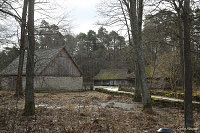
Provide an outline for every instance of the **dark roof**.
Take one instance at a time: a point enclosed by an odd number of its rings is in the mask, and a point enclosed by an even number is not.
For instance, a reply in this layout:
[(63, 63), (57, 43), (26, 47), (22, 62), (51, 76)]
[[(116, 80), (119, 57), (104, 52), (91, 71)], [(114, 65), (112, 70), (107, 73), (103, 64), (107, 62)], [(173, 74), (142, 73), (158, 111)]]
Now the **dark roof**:
[(134, 74), (132, 73), (129, 74), (128, 71), (128, 69), (102, 69), (94, 78), (94, 80), (108, 80), (123, 79), (129, 79), (134, 78)]
[[(40, 75), (42, 72), (48, 65), (58, 54), (62, 49), (63, 49), (67, 50), (64, 48), (59, 48), (57, 49), (46, 49), (36, 50), (35, 53), (35, 75)], [(17, 75), (19, 61), (19, 57), (17, 57), (14, 61), (3, 70), (0, 74), (1, 75), (6, 76), (13, 75)], [(23, 74), (24, 76), (26, 72), (27, 55), (27, 53), (25, 53), (24, 61)], [(78, 67), (73, 60), (69, 54), (67, 53), (70, 57), (75, 65), (78, 69), (80, 71)]]

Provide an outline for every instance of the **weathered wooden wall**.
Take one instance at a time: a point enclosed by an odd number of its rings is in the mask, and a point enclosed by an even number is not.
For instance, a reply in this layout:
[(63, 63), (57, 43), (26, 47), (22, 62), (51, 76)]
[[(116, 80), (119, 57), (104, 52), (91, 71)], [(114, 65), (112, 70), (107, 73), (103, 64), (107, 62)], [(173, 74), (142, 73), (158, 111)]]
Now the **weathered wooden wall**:
[(41, 75), (44, 76), (53, 76), (58, 77), (62, 76), (63, 78), (63, 76), (68, 77), (77, 77), (81, 76), (81, 74), (76, 66), (65, 51), (66, 50), (62, 50), (59, 55), (58, 55), (51, 61), (50, 65), (48, 65), (42, 73)]
[[(83, 78), (81, 77), (56, 77), (44, 76), (34, 77), (34, 89), (39, 90), (75, 90), (81, 90), (83, 86)], [(5, 77), (1, 79), (0, 85), (2, 88), (3, 89), (15, 90), (16, 86), (16, 76), (12, 76), (14, 77)], [(23, 89), (25, 88), (26, 80), (25, 76), (24, 78), (23, 76), (23, 81), (22, 83)]]
[(15, 90), (16, 88), (16, 76), (8, 76), (10, 77), (5, 77), (3, 78), (2, 76), (1, 80), (0, 85), (2, 88), (3, 89), (8, 89)]
[[(60, 53), (47, 65), (39, 75), (35, 76), (34, 84), (35, 88), (57, 89), (61, 89), (74, 90), (82, 89), (83, 79), (82, 75), (78, 68), (66, 51), (65, 49), (62, 49)], [(16, 76), (10, 76), (10, 75), (5, 77), (5, 76), (1, 78), (0, 87), (7, 89), (15, 89), (16, 85)], [(25, 77), (23, 77), (23, 87), (25, 87)], [(44, 63), (45, 65), (45, 62), (43, 63), (41, 63), (41, 68)]]

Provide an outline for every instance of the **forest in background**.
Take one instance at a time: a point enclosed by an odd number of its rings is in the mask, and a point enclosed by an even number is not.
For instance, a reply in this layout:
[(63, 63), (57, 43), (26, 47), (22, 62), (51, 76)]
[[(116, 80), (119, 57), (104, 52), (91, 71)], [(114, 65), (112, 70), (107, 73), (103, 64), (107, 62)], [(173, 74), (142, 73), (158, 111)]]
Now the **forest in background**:
[[(102, 69), (111, 68), (128, 68), (130, 72), (135, 71), (135, 65), (136, 57), (134, 53), (134, 47), (128, 40), (127, 36), (122, 36), (116, 31), (107, 31), (105, 26), (101, 26), (96, 33), (92, 29), (85, 33), (79, 33), (78, 35), (70, 34), (65, 34), (62, 32), (62, 28), (54, 24), (50, 24), (46, 21), (42, 20), (39, 27), (42, 27), (38, 30), (36, 30), (36, 49), (44, 49), (57, 48), (65, 46), (70, 54), (75, 60), (81, 69), (84, 77), (84, 81), (91, 82), (93, 77)], [(181, 70), (181, 65), (180, 46), (179, 42), (180, 40), (179, 33), (178, 29), (179, 27), (176, 16), (172, 11), (162, 10), (155, 14), (150, 14), (146, 15), (144, 22), (143, 33), (144, 51), (146, 70), (149, 77), (156, 77), (156, 72), (159, 71), (159, 75), (162, 75), (162, 78), (169, 78), (169, 82), (172, 89), (177, 87), (181, 85), (180, 81), (182, 77)], [(192, 38), (191, 46), (194, 86), (198, 86), (200, 78), (200, 43), (200, 9), (196, 9), (193, 13), (195, 19), (192, 22), (192, 30), (191, 34)], [(19, 50), (18, 46), (14, 46), (13, 48), (7, 47), (0, 53), (1, 62), (0, 66), (0, 70), (6, 67), (19, 54)]]
[[(19, 54), (19, 61), (16, 85), (16, 92), (14, 96), (18, 99), (24, 96), (23, 93), (25, 92), (25, 106), (23, 115), (27, 116), (34, 115), (36, 110), (34, 91), (34, 69), (35, 65), (34, 58), (34, 52), (38, 49), (44, 49), (66, 47), (71, 55), (80, 67), (83, 72), (84, 81), (91, 82), (93, 77), (101, 68), (129, 68), (130, 72), (135, 72), (136, 83), (133, 100), (142, 102), (142, 111), (148, 114), (153, 114), (153, 104), (155, 100), (152, 99), (148, 79), (154, 79), (160, 82), (163, 80), (168, 81), (172, 90), (176, 91), (177, 86), (184, 90), (184, 119), (186, 132), (194, 131), (193, 102), (193, 97), (192, 93), (198, 88), (199, 80), (199, 38), (200, 34), (199, 29), (200, 12), (199, 5), (197, 0), (174, 0), (170, 1), (166, 0), (162, 1), (153, 0), (149, 1), (137, 0), (114, 0), (106, 1), (102, 0), (102, 4), (98, 8), (99, 15), (105, 17), (104, 22), (99, 21), (100, 28), (97, 33), (89, 29), (87, 34), (81, 33), (77, 35), (71, 35), (66, 32), (58, 25), (65, 17), (61, 17), (57, 24), (51, 24), (43, 19), (40, 25), (35, 26), (35, 21), (34, 14), (38, 11), (37, 4), (49, 3), (46, 1), (24, 0), (22, 16), (16, 11), (23, 6), (13, 7), (20, 1), (2, 0), (0, 3), (1, 20), (7, 20), (7, 15), (14, 18), (21, 28), (20, 37), (14, 33), (10, 35), (18, 38), (18, 42), (14, 48), (7, 47), (1, 54), (2, 61), (1, 65), (2, 69), (12, 61), (10, 60)], [(22, 76), (24, 60), (24, 54), (27, 49), (26, 78), (26, 82), (25, 91), (22, 88)], [(114, 31), (107, 31), (104, 27), (110, 27), (113, 25), (118, 25), (121, 31), (126, 30), (128, 37), (123, 37)], [(1, 26), (0, 29), (3, 36), (0, 41), (4, 46), (8, 36), (6, 27)], [(148, 6), (154, 7), (154, 9), (144, 15)], [(20, 50), (17, 49), (20, 45)], [(172, 100), (177, 101), (178, 99)]]

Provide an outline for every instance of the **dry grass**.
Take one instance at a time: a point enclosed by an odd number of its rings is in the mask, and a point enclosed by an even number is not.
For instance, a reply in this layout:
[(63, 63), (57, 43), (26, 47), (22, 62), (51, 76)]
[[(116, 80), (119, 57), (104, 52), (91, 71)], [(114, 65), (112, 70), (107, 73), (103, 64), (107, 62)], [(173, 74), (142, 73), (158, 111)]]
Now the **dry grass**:
[[(184, 123), (183, 120), (183, 111), (175, 108), (154, 108), (154, 113), (150, 114), (146, 114), (142, 112), (142, 108), (140, 104), (133, 102), (131, 98), (119, 96), (114, 96), (106, 94), (96, 92), (64, 93), (36, 93), (35, 95), (36, 105), (41, 105), (36, 107), (36, 114), (30, 117), (26, 117), (22, 116), (24, 103), (24, 99), (17, 100), (12, 97), (13, 92), (4, 91), (0, 91), (0, 132), (15, 132), (19, 133), (23, 132), (54, 133), (60, 132), (64, 133), (85, 132), (100, 132), (129, 133), (155, 133), (158, 128), (165, 127), (172, 128), (176, 132), (182, 132), (177, 128), (182, 128)], [(101, 103), (110, 101), (113, 101), (132, 104), (135, 104), (137, 108), (126, 110), (122, 108), (117, 108), (112, 106), (112, 104), (103, 108), (100, 105)], [(200, 127), (200, 114), (196, 111), (194, 115), (196, 127)]]

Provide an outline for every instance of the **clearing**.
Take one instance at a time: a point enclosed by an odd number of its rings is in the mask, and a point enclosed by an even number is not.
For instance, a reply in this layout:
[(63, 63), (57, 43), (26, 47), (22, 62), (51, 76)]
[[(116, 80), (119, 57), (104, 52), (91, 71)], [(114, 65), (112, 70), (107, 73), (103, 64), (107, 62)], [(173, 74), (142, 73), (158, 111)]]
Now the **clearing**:
[[(184, 124), (183, 114), (183, 110), (176, 108), (168, 108), (160, 106), (158, 107), (154, 107), (154, 113), (150, 114), (146, 114), (140, 110), (142, 110), (142, 105), (139, 103), (133, 102), (130, 97), (122, 96), (116, 96), (97, 92), (93, 91), (83, 92), (54, 93), (36, 93), (35, 96), (36, 110), (36, 114), (30, 117), (26, 117), (22, 116), (24, 104), (24, 99), (17, 100), (12, 97), (15, 92), (9, 91), (0, 91), (0, 132), (40, 132), (44, 133), (75, 132), (79, 133), (82, 132), (99, 132), (106, 133), (104, 132), (125, 133), (145, 133), (143, 132), (151, 133), (155, 133), (159, 128), (164, 127), (174, 129), (172, 130), (178, 133), (181, 132)], [(200, 127), (200, 112), (194, 111), (195, 127)]]

